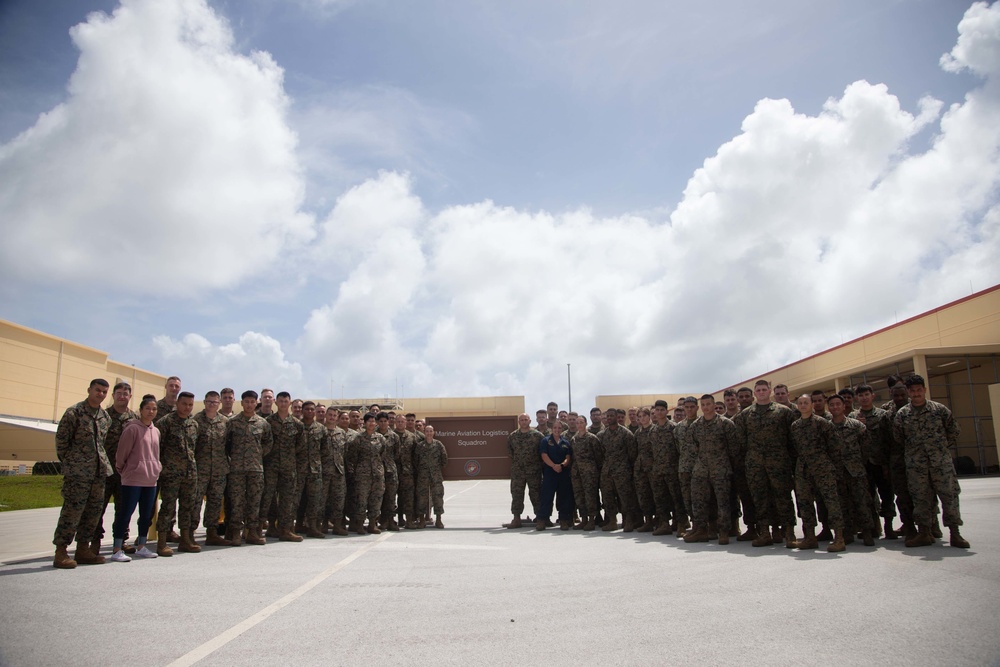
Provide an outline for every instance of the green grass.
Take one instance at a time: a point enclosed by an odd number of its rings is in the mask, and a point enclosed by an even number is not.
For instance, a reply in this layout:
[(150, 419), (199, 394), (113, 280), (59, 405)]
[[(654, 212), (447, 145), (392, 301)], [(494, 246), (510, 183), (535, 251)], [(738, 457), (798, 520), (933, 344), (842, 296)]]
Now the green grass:
[(0, 477), (0, 511), (8, 511), (52, 507), (58, 507), (62, 505), (61, 491), (63, 479), (62, 475), (24, 476), (6, 476)]

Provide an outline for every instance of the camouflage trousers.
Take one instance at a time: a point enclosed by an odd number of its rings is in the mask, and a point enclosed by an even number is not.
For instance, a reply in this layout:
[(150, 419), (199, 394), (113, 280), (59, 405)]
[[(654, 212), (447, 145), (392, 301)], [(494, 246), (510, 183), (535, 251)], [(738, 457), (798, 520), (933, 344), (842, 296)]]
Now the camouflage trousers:
[(678, 475), (685, 515), (689, 517), (693, 517), (693, 511), (691, 490), (692, 476), (692, 472), (680, 471)]
[[(103, 499), (103, 504), (94, 535), (93, 540), (97, 541), (101, 541), (105, 535), (103, 518), (110, 502), (113, 498), (116, 508), (122, 503), (121, 488), (121, 479), (119, 473), (115, 472), (110, 476), (106, 478)], [(127, 541), (129, 534), (129, 530), (126, 526), (124, 539)]]
[(299, 471), (296, 475), (295, 508), (296, 517), (300, 523), (304, 521), (316, 529), (321, 529), (325, 506), (323, 502), (323, 476), (321, 472), (312, 473)]
[(234, 534), (240, 534), (245, 526), (257, 527), (259, 520), (259, 513), (264, 481), (262, 472), (230, 472), (228, 476), (228, 483), (227, 487), (231, 505), (231, 515), (228, 519), (227, 524)]
[(669, 495), (669, 509), (672, 513), (674, 522), (684, 523), (688, 517), (688, 512), (685, 505), (685, 501), (683, 492), (681, 488), (678, 467), (676, 463), (668, 461), (665, 465), (658, 465), (654, 467), (654, 474), (660, 477), (663, 481)]
[(511, 496), (511, 515), (521, 517), (525, 509), (524, 500), (525, 486), (527, 489), (530, 503), (532, 507), (533, 515), (537, 515), (540, 510), (540, 495), (542, 475), (541, 464), (533, 462), (529, 465), (515, 461), (512, 463), (510, 488)]
[(794, 484), (794, 476), (791, 461), (787, 456), (766, 457), (761, 451), (749, 450), (746, 456), (746, 472), (748, 485), (751, 493), (758, 521), (774, 526), (779, 525), (792, 526), (796, 524), (795, 510), (791, 496)]
[(429, 493), (433, 508), (435, 514), (444, 514), (444, 494), (443, 479), (439, 470), (436, 475), (434, 471), (418, 470), (416, 479), (417, 491), (417, 508), (423, 508), (428, 506), (428, 493)]
[(184, 530), (194, 529), (192, 519), (198, 482), (196, 474), (188, 475), (184, 473), (161, 473), (158, 482), (160, 501), (156, 527), (158, 532), (169, 532), (176, 523), (179, 529)]
[(397, 493), (397, 509), (399, 513), (410, 519), (414, 516), (415, 494), (415, 480), (412, 472), (400, 472)]
[(354, 500), (354, 518), (362, 524), (366, 516), (370, 522), (377, 522), (380, 515), (385, 487), (384, 473), (380, 471), (366, 471), (355, 475), (354, 483), (355, 487)]
[(742, 513), (744, 524), (748, 527), (755, 526), (757, 522), (757, 515), (755, 506), (748, 482), (744, 456), (737, 456), (732, 462), (733, 472), (731, 501), (732, 515), (734, 524), (738, 524), (738, 520), (741, 515), (739, 509), (742, 503)]
[(104, 477), (84, 478), (64, 477), (62, 489), (63, 504), (54, 534), (53, 544), (57, 546), (70, 546), (76, 536), (77, 541), (88, 543), (93, 539), (97, 525), (101, 518), (102, 501), (106, 483)]
[(725, 466), (707, 464), (699, 460), (695, 465), (691, 475), (692, 520), (702, 526), (707, 526), (712, 516), (713, 494), (717, 513), (718, 527), (720, 531), (728, 531), (731, 525), (730, 505), (731, 483), (731, 471)]
[(667, 478), (662, 469), (654, 465), (647, 468), (636, 466), (635, 475), (635, 486), (639, 506), (643, 514), (647, 517), (651, 517), (655, 514), (659, 519), (666, 520), (670, 513), (673, 506), (672, 497), (668, 484)]
[(296, 481), (295, 471), (283, 471), (272, 466), (264, 470), (264, 484), (259, 509), (259, 517), (267, 518), (272, 501), (277, 497), (277, 519), (279, 527), (292, 529), (297, 508)]
[(961, 491), (950, 452), (946, 450), (932, 450), (908, 448), (905, 455), (908, 491), (913, 504), (913, 519), (919, 525), (930, 526), (937, 517), (936, 502), (940, 499), (942, 514), (942, 523), (949, 527), (963, 525), (960, 512), (959, 495)]
[(896, 510), (894, 504), (894, 495), (891, 483), (891, 477), (881, 465), (866, 463), (865, 465), (869, 491), (872, 501), (872, 508), (873, 516), (891, 518), (896, 516)]
[(323, 473), (323, 480), (321, 504), (324, 509), (324, 517), (326, 521), (335, 522), (343, 521), (345, 514), (346, 480), (345, 476), (336, 471), (331, 474)]
[[(600, 488), (600, 476), (596, 466), (593, 461), (578, 460), (571, 465), (571, 475), (575, 503), (582, 517), (595, 518), (600, 510), (599, 492)], [(521, 515), (515, 512), (516, 517)]]
[[(617, 514), (621, 511), (626, 517), (635, 517), (639, 512), (633, 481), (632, 470), (626, 461), (616, 465), (606, 463), (602, 469), (601, 478), (601, 494), (608, 520), (617, 519)], [(623, 506), (619, 508), (619, 503)]]
[(214, 526), (218, 526), (228, 478), (224, 475), (206, 475), (198, 475), (198, 485), (194, 500), (192, 519), (192, 528), (197, 528), (202, 521), (201, 517), (202, 499), (206, 500), (204, 504), (205, 509), (203, 526), (206, 528)]
[(874, 523), (871, 510), (872, 502), (868, 487), (867, 475), (853, 476), (845, 468), (839, 472), (838, 487), (841, 505), (844, 516), (846, 530), (855, 532), (859, 529), (873, 529)]
[(396, 501), (399, 485), (398, 477), (394, 474), (389, 474), (385, 476), (385, 487), (381, 507), (380, 522), (386, 524), (391, 520), (395, 520), (396, 508), (397, 508)]
[(651, 516), (656, 513), (656, 508), (649, 470), (637, 461), (633, 469), (633, 486), (635, 490), (639, 512), (645, 516)]
[(910, 493), (906, 461), (902, 453), (890, 453), (889, 461), (890, 485), (895, 496), (895, 500), (901, 522), (911, 525), (914, 521), (914, 503)]
[(817, 494), (825, 503), (827, 518), (835, 529), (844, 529), (844, 518), (839, 498), (838, 483), (835, 469), (830, 461), (816, 461), (807, 466), (801, 457), (796, 462), (795, 493), (799, 516), (805, 527), (815, 527), (817, 523), (816, 503), (818, 499)]

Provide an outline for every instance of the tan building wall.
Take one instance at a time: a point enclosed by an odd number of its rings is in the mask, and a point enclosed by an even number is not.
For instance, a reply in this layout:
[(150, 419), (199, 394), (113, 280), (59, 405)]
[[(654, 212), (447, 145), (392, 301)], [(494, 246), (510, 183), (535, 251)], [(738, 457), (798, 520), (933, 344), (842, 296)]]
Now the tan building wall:
[(431, 398), (407, 398), (402, 401), (404, 412), (416, 414), (420, 418), (471, 416), (515, 416), (525, 411), (525, 400), (523, 396), (497, 396), (495, 397), (453, 397)]
[[(696, 394), (689, 393), (640, 394), (618, 395), (600, 395), (596, 397), (596, 407), (604, 411), (610, 408), (617, 408), (627, 410), (632, 407), (651, 407), (656, 400), (665, 400), (672, 410), (677, 404), (678, 400), (690, 395), (700, 396), (705, 392), (701, 391)], [(585, 407), (585, 414), (589, 415), (590, 408), (595, 406)], [(716, 398), (722, 401), (722, 395), (720, 391)]]

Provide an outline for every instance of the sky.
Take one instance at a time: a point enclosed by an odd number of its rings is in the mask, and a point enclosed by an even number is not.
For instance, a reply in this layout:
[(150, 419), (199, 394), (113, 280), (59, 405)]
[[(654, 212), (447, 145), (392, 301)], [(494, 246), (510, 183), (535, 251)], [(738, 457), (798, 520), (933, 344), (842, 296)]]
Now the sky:
[(567, 401), (567, 364), (571, 364), (573, 407), (588, 409), (596, 395), (714, 391), (1000, 283), (1000, 5), (936, 0), (715, 2), (401, 2), (352, 0), (2, 0), (0, 18), (0, 318), (107, 351), (113, 360), (181, 378), (190, 391), (271, 387), (297, 396), (351, 398), (524, 395), (529, 409)]

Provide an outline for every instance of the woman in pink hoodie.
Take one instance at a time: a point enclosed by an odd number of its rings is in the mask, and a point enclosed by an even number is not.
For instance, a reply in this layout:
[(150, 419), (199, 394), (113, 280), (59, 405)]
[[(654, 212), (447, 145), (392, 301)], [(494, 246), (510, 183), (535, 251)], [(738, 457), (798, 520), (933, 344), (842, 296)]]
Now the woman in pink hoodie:
[(112, 561), (127, 562), (132, 559), (122, 551), (125, 532), (137, 505), (139, 509), (138, 529), (136, 543), (136, 557), (153, 558), (158, 554), (147, 549), (145, 544), (155, 504), (158, 477), (162, 469), (159, 453), (159, 430), (152, 424), (157, 411), (155, 396), (146, 394), (140, 403), (139, 418), (128, 423), (122, 432), (116, 456), (116, 468), (121, 476), (121, 505), (117, 507), (113, 529), (114, 543)]

